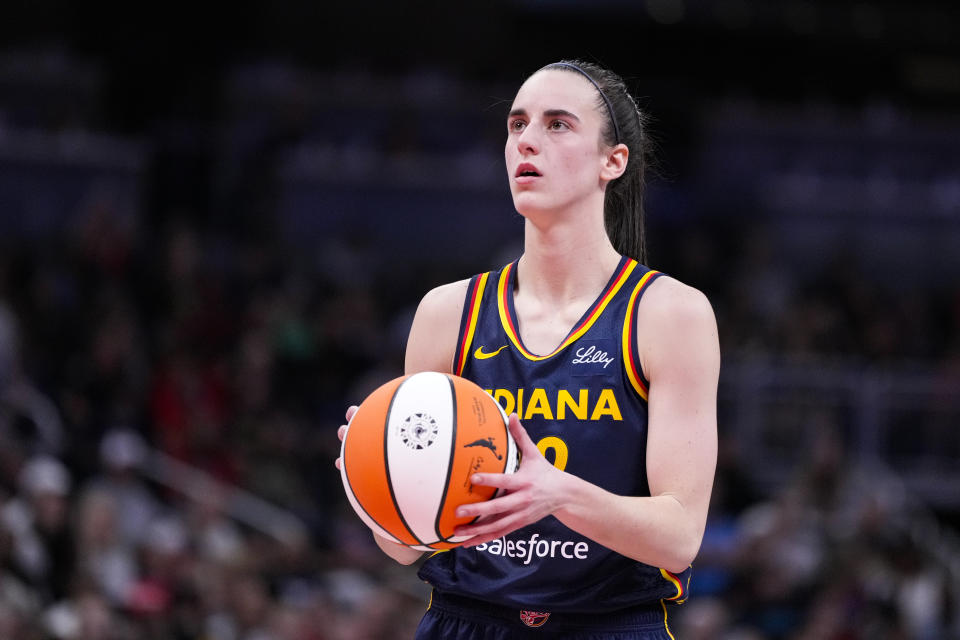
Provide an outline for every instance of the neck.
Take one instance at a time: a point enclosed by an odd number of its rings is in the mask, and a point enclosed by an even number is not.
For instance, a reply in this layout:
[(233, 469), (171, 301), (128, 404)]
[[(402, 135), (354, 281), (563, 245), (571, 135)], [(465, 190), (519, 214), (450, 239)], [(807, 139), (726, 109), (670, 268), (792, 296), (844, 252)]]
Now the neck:
[(592, 298), (607, 282), (620, 260), (620, 256), (609, 241), (602, 224), (583, 225), (555, 223), (547, 227), (538, 227), (529, 218), (526, 222), (524, 252), (518, 267), (518, 283), (537, 298), (555, 301), (559, 303), (583, 297)]

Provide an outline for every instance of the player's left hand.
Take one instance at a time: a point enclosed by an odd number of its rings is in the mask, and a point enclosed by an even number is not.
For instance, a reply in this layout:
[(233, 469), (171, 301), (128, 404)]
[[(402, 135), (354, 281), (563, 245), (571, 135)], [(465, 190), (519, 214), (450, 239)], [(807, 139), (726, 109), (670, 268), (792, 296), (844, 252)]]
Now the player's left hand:
[[(358, 406), (352, 404), (347, 410), (345, 416), (347, 422), (348, 424), (358, 410)], [(339, 426), (337, 434), (339, 441), (342, 442), (345, 436), (347, 429), (347, 424)], [(337, 457), (334, 462), (335, 467), (339, 470), (341, 468), (342, 462), (341, 458)]]
[(552, 513), (561, 506), (563, 493), (560, 487), (566, 474), (555, 467), (547, 460), (530, 438), (514, 412), (509, 419), (509, 428), (521, 455), (521, 463), (514, 474), (478, 473), (472, 477), (472, 484), (499, 488), (504, 491), (503, 495), (485, 502), (462, 505), (456, 512), (458, 517), (479, 517), (475, 523), (455, 528), (455, 536), (475, 536), (462, 546), (473, 546), (499, 538), (517, 529), (537, 521)]

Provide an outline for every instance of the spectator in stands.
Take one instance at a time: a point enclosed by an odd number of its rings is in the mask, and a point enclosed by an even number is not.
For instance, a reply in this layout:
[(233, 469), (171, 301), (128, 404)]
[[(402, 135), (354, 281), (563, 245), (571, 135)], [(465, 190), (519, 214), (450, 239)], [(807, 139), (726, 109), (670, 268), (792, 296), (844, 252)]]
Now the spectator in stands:
[(12, 534), (12, 567), (39, 595), (41, 602), (47, 604), (61, 598), (69, 592), (73, 576), (75, 542), (69, 519), (71, 491), (70, 473), (59, 460), (45, 455), (29, 459), (19, 473), (19, 494), (4, 505), (0, 514), (3, 524)]
[(161, 506), (142, 474), (142, 467), (146, 462), (147, 451), (146, 444), (141, 436), (132, 430), (124, 428), (109, 430), (99, 444), (99, 471), (85, 484), (85, 492), (91, 491), (106, 494), (113, 500), (115, 510), (123, 515), (115, 522), (121, 542), (134, 547), (139, 544), (150, 522), (154, 520), (161, 510)]

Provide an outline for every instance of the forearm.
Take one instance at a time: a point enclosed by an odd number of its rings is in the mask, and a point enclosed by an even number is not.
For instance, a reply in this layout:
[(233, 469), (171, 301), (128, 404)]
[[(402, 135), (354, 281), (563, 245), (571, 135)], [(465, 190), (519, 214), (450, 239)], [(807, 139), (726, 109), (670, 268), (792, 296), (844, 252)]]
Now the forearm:
[(423, 552), (411, 548), (388, 540), (374, 533), (373, 538), (382, 551), (400, 564), (408, 565), (413, 563), (420, 558)]
[(566, 526), (614, 551), (644, 563), (678, 573), (689, 566), (699, 549), (703, 533), (703, 524), (672, 495), (663, 495), (651, 497), (618, 496), (570, 474), (564, 474), (564, 502), (553, 514)]

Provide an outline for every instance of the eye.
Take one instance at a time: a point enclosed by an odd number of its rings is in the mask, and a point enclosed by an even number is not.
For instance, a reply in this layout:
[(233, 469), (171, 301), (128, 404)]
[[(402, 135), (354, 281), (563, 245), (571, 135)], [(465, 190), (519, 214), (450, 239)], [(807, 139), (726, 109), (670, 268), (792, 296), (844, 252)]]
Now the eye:
[(548, 128), (553, 131), (560, 131), (568, 129), (569, 125), (565, 121), (561, 120), (553, 120), (548, 124)]
[(515, 119), (508, 122), (508, 130), (511, 132), (520, 132), (525, 128), (526, 124), (523, 120), (519, 119)]

